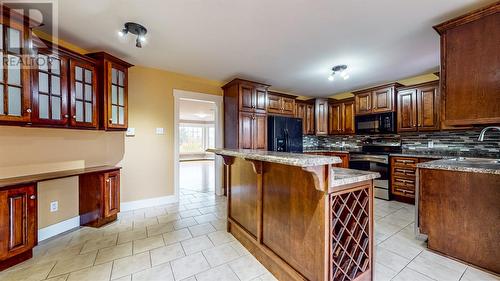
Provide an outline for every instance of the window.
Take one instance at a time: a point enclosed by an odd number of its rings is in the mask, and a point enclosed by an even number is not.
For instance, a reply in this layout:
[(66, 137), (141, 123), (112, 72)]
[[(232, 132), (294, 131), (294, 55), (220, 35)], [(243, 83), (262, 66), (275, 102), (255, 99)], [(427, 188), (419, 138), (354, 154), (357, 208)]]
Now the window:
[(179, 140), (180, 150), (179, 150), (181, 154), (198, 154), (203, 153), (204, 155), (206, 149), (215, 147), (215, 129), (214, 124), (180, 124), (179, 129)]

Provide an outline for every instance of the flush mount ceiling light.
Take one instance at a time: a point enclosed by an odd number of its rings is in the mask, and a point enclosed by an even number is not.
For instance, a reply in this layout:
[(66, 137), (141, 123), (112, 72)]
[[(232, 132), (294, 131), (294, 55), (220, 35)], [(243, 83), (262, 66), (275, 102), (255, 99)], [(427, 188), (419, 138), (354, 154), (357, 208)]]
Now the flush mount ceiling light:
[(136, 35), (137, 35), (136, 43), (136, 47), (141, 48), (142, 48), (142, 44), (146, 41), (145, 35), (147, 34), (147, 30), (143, 25), (136, 23), (132, 22), (128, 22), (124, 24), (124, 28), (120, 31), (118, 33), (120, 37), (124, 37), (129, 33)]
[(347, 65), (337, 65), (332, 68), (332, 71), (328, 78), (329, 81), (333, 81), (335, 77), (336, 74), (338, 74), (345, 80), (349, 79), (349, 75), (347, 71)]

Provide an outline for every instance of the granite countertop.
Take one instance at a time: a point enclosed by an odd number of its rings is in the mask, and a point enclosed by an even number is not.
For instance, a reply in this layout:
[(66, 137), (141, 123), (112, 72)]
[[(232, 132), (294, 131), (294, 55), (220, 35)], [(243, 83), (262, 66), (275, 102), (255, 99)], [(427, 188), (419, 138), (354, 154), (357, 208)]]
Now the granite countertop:
[(361, 148), (351, 147), (311, 147), (313, 148), (308, 147), (310, 148), (304, 148), (304, 153), (311, 152), (327, 152), (344, 153), (348, 154), (350, 152), (357, 152), (361, 151)]
[(329, 182), (330, 187), (336, 187), (346, 185), (363, 181), (375, 179), (380, 177), (380, 174), (376, 172), (372, 172), (360, 170), (332, 167), (331, 170), (330, 184)]
[(342, 163), (342, 161), (339, 157), (331, 156), (310, 155), (299, 153), (292, 153), (268, 151), (245, 149), (208, 149), (207, 152), (212, 152), (218, 155), (230, 156), (253, 160), (269, 162), (301, 167), (308, 167), (325, 165)]
[(417, 164), (417, 167), (423, 169), (433, 169), (455, 171), (467, 172), (480, 173), (495, 174), (500, 175), (500, 159), (474, 158), (469, 158), (457, 157), (449, 159), (444, 159), (421, 163)]
[(429, 153), (409, 152), (402, 152), (400, 153), (391, 153), (390, 156), (405, 157), (425, 158), (434, 159), (453, 158), (455, 157), (456, 159), (456, 156), (452, 156), (443, 154), (433, 153)]

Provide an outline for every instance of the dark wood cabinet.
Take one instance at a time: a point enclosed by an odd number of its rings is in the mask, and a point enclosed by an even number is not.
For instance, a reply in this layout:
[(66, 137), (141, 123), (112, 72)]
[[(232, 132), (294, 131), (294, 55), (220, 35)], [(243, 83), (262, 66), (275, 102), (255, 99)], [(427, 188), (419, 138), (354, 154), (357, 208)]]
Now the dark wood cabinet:
[(0, 122), (13, 124), (29, 122), (31, 119), (31, 111), (30, 72), (28, 67), (24, 65), (27, 57), (30, 55), (29, 51), (30, 31), (26, 25), (23, 25), (24, 18), (2, 5), (0, 8), (0, 51), (3, 55), (3, 66), (0, 70)]
[(99, 128), (106, 130), (126, 130), (128, 127), (128, 68), (132, 66), (132, 65), (116, 57), (104, 52), (90, 53), (88, 56), (96, 59), (96, 64), (97, 72), (99, 77), (98, 81), (99, 113)]
[(106, 218), (117, 215), (120, 210), (120, 170), (115, 170), (117, 171), (108, 172), (104, 174), (105, 181), (104, 192), (104, 217)]
[(350, 134), (354, 133), (354, 99), (349, 99), (347, 100), (331, 102), (329, 103), (328, 122), (329, 134), (333, 135), (338, 134)]
[(49, 53), (40, 50), (37, 55), (37, 67), (32, 70), (32, 82), (31, 86), (32, 94), (32, 111), (31, 122), (35, 124), (68, 126), (69, 117), (69, 110), (68, 77), (68, 58), (61, 53), (55, 54), (51, 52)]
[(396, 111), (396, 95), (396, 88), (403, 85), (396, 83), (392, 83), (372, 88), (359, 91), (353, 93), (355, 97), (355, 114), (357, 115), (374, 114), (379, 113), (392, 112)]
[(276, 114), (289, 116), (293, 116), (295, 113), (295, 97), (279, 93), (268, 91), (268, 103), (267, 112), (271, 114)]
[(436, 81), (426, 83), (402, 88), (398, 88), (397, 98), (398, 102), (397, 117), (397, 127), (398, 132), (433, 131), (440, 129), (439, 118), (440, 101), (439, 88), (439, 82)]
[(10, 266), (24, 259), (32, 257), (32, 248), (37, 244), (37, 211), (36, 188), (32, 183), (31, 185), (19, 186), (0, 191), (0, 270)]
[(37, 187), (38, 182), (77, 176), (79, 177), (79, 205), (80, 225), (98, 227), (115, 220), (120, 209), (120, 168), (112, 166), (99, 166), (86, 168), (29, 175), (19, 177), (0, 179), (0, 271), (4, 269), (24, 261), (32, 257), (32, 248), (38, 244)]
[(434, 27), (441, 36), (441, 68), (440, 72), (442, 101), (441, 119), (443, 129), (449, 129), (473, 126), (484, 126), (488, 124), (500, 124), (500, 81), (498, 73), (500, 66), (500, 2), (494, 2), (493, 4), (478, 10), (445, 22)]
[(411, 157), (397, 157), (391, 157), (390, 161), (391, 173), (391, 198), (399, 201), (408, 203), (413, 204), (415, 203), (416, 181), (416, 164), (431, 161), (436, 159), (421, 158)]
[(315, 105), (314, 109), (315, 113), (315, 134), (318, 135), (327, 135), (328, 133), (328, 99), (317, 98), (316, 100), (315, 98)]
[(342, 121), (343, 117), (342, 110), (342, 103), (330, 103), (329, 105), (328, 124), (329, 130), (329, 134), (342, 134)]
[(267, 150), (267, 115), (265, 114), (254, 114), (253, 119), (252, 130), (252, 134), (254, 138), (253, 141), (253, 149), (258, 149)]
[(98, 227), (115, 220), (120, 209), (120, 171), (117, 169), (100, 173), (91, 173), (80, 175), (79, 180), (79, 202), (80, 224), (85, 226)]
[(302, 101), (296, 100), (295, 103), (295, 115), (293, 115), (297, 118), (301, 118), (303, 121), (302, 125), (303, 127), (303, 134), (306, 135), (310, 135), (314, 134), (314, 106), (309, 99), (309, 101)]
[[(224, 148), (230, 148), (253, 149), (267, 149), (267, 114), (268, 98), (267, 89), (269, 85), (253, 82), (241, 79), (235, 79), (222, 87), (224, 91)], [(273, 101), (273, 106), (277, 105)]]
[(71, 106), (70, 107), (70, 125), (73, 127), (95, 129), (98, 127), (97, 100), (97, 72), (94, 64), (84, 60), (76, 59), (70, 59), (70, 73), (69, 77)]

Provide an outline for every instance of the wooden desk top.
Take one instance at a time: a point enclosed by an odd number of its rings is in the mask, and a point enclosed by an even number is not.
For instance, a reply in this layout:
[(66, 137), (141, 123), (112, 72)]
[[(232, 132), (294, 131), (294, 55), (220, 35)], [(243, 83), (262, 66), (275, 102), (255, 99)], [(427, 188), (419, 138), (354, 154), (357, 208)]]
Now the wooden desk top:
[(59, 171), (46, 173), (42, 173), (9, 178), (0, 179), (0, 189), (7, 187), (18, 185), (34, 183), (38, 182), (76, 176), (84, 174), (104, 172), (118, 170), (122, 167), (112, 166), (97, 166), (95, 167), (91, 167), (76, 169)]

